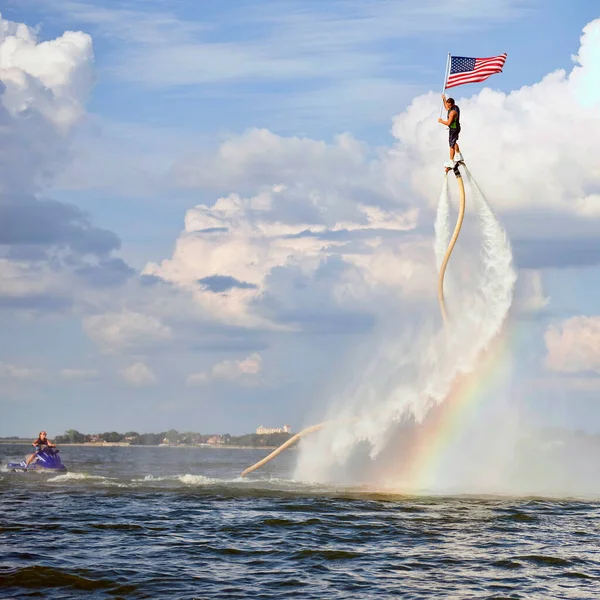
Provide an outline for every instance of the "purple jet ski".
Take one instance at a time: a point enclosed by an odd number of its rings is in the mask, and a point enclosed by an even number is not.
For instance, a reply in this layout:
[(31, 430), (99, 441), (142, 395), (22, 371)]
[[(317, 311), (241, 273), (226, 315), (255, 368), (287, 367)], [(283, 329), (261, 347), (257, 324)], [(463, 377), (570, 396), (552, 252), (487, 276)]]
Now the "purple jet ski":
[(46, 446), (42, 446), (31, 463), (27, 466), (26, 461), (22, 461), (19, 463), (8, 463), (7, 468), (14, 471), (62, 472), (66, 472), (67, 468), (62, 462), (57, 448)]

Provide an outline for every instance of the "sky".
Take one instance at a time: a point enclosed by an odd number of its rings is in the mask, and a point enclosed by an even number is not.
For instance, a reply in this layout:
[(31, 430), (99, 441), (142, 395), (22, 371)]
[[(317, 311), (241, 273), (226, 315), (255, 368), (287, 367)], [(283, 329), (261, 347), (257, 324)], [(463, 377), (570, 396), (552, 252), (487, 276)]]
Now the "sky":
[(485, 82), (451, 89), (462, 111), (461, 145), (465, 158), (508, 233), (519, 273), (510, 325), (516, 333), (511, 349), (522, 417), (534, 423), (600, 432), (600, 172), (596, 158), (600, 127), (600, 10), (595, 0), (568, 3), (551, 0), (440, 1), (376, 0), (197, 3), (190, 0), (107, 2), (9, 0), (0, 16), (0, 319), (0, 435), (34, 436), (42, 427), (52, 436), (71, 428), (86, 432), (178, 430), (238, 434), (289, 423), (295, 431), (318, 416), (330, 392), (345, 378), (348, 356), (375, 345), (382, 329), (405, 326), (422, 307), (436, 311), (433, 219), (447, 153), (446, 131), (437, 123), (447, 53), (468, 56), (509, 55), (503, 72)]

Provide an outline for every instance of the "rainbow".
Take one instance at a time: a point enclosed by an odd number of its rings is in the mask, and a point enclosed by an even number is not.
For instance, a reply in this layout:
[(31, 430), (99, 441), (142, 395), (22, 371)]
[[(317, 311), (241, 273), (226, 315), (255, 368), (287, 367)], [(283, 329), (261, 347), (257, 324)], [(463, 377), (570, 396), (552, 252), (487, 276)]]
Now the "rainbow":
[(513, 346), (515, 331), (509, 325), (491, 344), (485, 354), (481, 356), (472, 372), (458, 377), (446, 399), (431, 410), (423, 422), (415, 427), (415, 431), (403, 477), (410, 489), (416, 491), (432, 490), (441, 478), (445, 463), (444, 459), (450, 448), (473, 423), (476, 417), (486, 408), (485, 400), (492, 388), (503, 382)]

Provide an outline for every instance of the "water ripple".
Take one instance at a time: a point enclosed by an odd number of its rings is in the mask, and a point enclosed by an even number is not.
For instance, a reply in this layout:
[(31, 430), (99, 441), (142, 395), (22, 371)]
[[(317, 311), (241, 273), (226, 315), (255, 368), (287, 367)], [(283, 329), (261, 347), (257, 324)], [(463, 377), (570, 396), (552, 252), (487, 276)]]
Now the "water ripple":
[(152, 467), (114, 459), (104, 460), (100, 451), (64, 449), (63, 461), (74, 465), (73, 476), (14, 476), (8, 472), (0, 482), (0, 597), (103, 598), (301, 598), (305, 599), (378, 598), (596, 598), (600, 583), (600, 501), (576, 499), (472, 497), (418, 497), (337, 486), (321, 486), (291, 481), (284, 473), (240, 481), (239, 466), (253, 461), (233, 451), (202, 452), (195, 463), (179, 464), (172, 454), (143, 449), (123, 450), (122, 456), (153, 457)]

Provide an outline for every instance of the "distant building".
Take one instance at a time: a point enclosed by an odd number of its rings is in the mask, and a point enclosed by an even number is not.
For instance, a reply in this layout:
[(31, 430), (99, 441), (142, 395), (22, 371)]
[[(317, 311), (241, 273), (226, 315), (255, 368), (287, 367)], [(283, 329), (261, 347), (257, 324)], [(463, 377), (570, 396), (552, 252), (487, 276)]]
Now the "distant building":
[(256, 434), (261, 435), (279, 433), (291, 433), (291, 428), (288, 424), (280, 428), (266, 428), (261, 425), (256, 429)]
[(207, 439), (206, 443), (212, 445), (219, 445), (224, 443), (224, 441), (223, 436), (219, 435), (213, 435)]

